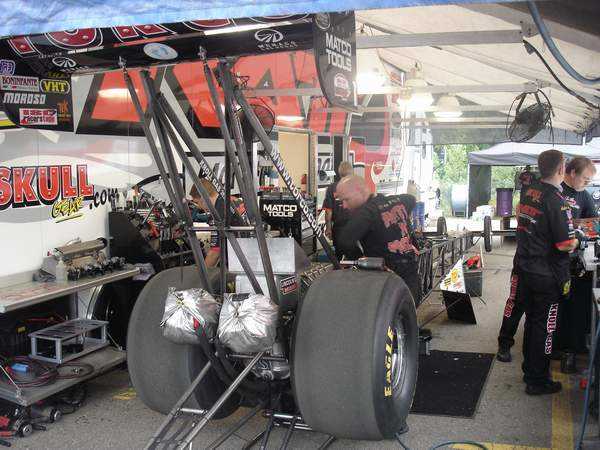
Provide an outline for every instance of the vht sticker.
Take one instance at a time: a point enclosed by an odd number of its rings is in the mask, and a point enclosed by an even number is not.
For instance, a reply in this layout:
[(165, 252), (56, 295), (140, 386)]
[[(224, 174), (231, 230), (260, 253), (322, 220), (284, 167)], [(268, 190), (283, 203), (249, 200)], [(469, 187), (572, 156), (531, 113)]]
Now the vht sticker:
[(31, 126), (36, 125), (57, 125), (58, 121), (57, 116), (57, 109), (25, 108), (21, 108), (19, 111), (19, 121), (20, 125), (27, 125)]

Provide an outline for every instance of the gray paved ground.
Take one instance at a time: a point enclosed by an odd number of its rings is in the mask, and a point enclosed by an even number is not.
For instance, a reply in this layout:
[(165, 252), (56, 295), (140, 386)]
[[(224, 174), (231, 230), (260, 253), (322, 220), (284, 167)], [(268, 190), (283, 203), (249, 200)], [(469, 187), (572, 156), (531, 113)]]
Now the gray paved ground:
[[(559, 419), (555, 410), (555, 430), (552, 434), (552, 398), (547, 396), (534, 398), (524, 395), (520, 370), (521, 357), (517, 349), (514, 353), (515, 359), (511, 364), (494, 363), (474, 419), (463, 419), (418, 415), (411, 415), (408, 420), (410, 431), (404, 437), (404, 442), (412, 449), (425, 449), (443, 441), (464, 439), (510, 445), (500, 449), (522, 446), (568, 448), (569, 437), (577, 432), (580, 426), (567, 423), (571, 412), (577, 423), (583, 393), (578, 389), (569, 392), (566, 398), (572, 408), (562, 408)], [(99, 378), (89, 384), (90, 395), (86, 404), (74, 414), (67, 416), (59, 423), (50, 426), (47, 432), (38, 432), (26, 439), (15, 440), (12, 447), (38, 449), (140, 449), (162, 421), (163, 416), (147, 409), (131, 391), (127, 372), (119, 370)], [(506, 245), (486, 257), (484, 292), (485, 305), (475, 298), (474, 303), (478, 324), (473, 326), (450, 322), (444, 314), (429, 325), (434, 334), (432, 349), (495, 353), (496, 338), (507, 290), (514, 246)], [(265, 419), (257, 418), (252, 420), (221, 448), (226, 449), (237, 449), (264, 427)], [(195, 448), (202, 448), (244, 412), (240, 411), (232, 417), (212, 424), (197, 437)], [(305, 432), (295, 432), (289, 448), (302, 449), (314, 449), (327, 438), (322, 434)], [(329, 448), (336, 449), (399, 449), (397, 442), (364, 442), (338, 441)], [(423, 318), (440, 310), (440, 299), (433, 297), (419, 312)], [(283, 435), (283, 430), (276, 430), (270, 448), (278, 448)], [(520, 348), (522, 332), (520, 328), (515, 349)], [(577, 384), (578, 377), (570, 377), (572, 383)]]

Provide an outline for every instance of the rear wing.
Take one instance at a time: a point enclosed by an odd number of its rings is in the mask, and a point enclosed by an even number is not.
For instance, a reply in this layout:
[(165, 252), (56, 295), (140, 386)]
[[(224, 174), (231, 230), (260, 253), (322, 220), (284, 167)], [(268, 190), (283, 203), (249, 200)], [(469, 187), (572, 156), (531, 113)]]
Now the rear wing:
[(71, 76), (118, 70), (123, 65), (130, 69), (169, 65), (198, 60), (204, 51), (208, 59), (216, 59), (313, 49), (321, 88), (330, 105), (352, 110), (356, 108), (356, 45), (354, 12), (338, 13), (181, 22), (175, 23), (81, 29), (25, 36), (9, 37), (0, 40), (0, 92), (3, 108), (9, 119), (18, 126), (61, 131), (73, 131), (73, 119), (71, 89)]

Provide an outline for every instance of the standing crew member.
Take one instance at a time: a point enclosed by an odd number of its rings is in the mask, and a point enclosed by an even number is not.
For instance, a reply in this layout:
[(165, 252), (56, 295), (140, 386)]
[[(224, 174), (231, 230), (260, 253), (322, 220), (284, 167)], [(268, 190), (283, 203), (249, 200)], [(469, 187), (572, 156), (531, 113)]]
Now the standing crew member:
[(386, 265), (403, 279), (411, 291), (416, 307), (421, 303), (421, 282), (417, 270), (417, 250), (414, 244), (412, 225), (410, 219), (412, 211), (416, 203), (415, 197), (407, 194), (400, 195), (384, 196), (380, 194), (372, 194), (364, 179), (354, 174), (339, 181), (337, 188), (337, 195), (344, 208), (352, 211), (349, 221), (341, 230), (338, 241), (343, 250), (351, 249), (360, 241), (365, 256), (376, 257), (383, 257)]
[[(208, 193), (211, 203), (219, 214), (222, 219), (225, 215), (225, 203), (222, 197), (218, 193), (210, 181), (204, 178), (200, 180), (202, 185)], [(207, 267), (214, 267), (218, 264), (220, 257), (220, 243), (218, 231), (211, 231), (210, 249), (205, 256), (205, 263)], [(242, 201), (232, 197), (231, 200), (238, 214), (232, 214), (230, 222), (232, 226), (239, 226), (244, 225), (242, 217), (245, 213), (245, 207)], [(194, 184), (190, 191), (191, 202), (199, 208), (209, 212), (209, 210), (202, 197)], [(208, 223), (214, 227), (215, 222), (212, 216)]]
[[(590, 274), (586, 273), (583, 277), (579, 276), (578, 270), (572, 270), (570, 298), (560, 308), (560, 323), (557, 335), (557, 342), (563, 353), (563, 363), (560, 368), (566, 373), (573, 373), (577, 372), (575, 354), (579, 351), (586, 351), (585, 335), (589, 332), (590, 323), (592, 282)], [(591, 194), (584, 189), (591, 181), (596, 172), (595, 166), (591, 160), (585, 157), (576, 157), (567, 162), (564, 182), (562, 183), (563, 195), (570, 206), (572, 215), (574, 220), (598, 217)], [(577, 269), (577, 255), (570, 263)]]
[[(341, 259), (344, 253), (338, 245), (338, 235), (342, 227), (347, 223), (349, 216), (349, 212), (343, 208), (341, 202), (336, 196), (336, 188), (340, 179), (353, 174), (353, 169), (352, 164), (346, 161), (342, 161), (339, 165), (337, 179), (331, 184), (327, 188), (323, 205), (325, 212), (326, 227), (325, 232), (326, 236), (333, 241), (337, 258)], [(356, 247), (351, 251), (347, 252), (345, 256), (349, 259), (355, 259), (360, 252)]]
[(561, 183), (564, 179), (565, 163), (562, 153), (556, 150), (549, 150), (539, 154), (538, 163), (541, 180), (527, 188), (522, 194), (518, 212), (516, 267), (519, 280), (519, 293), (526, 315), (523, 349), (524, 361), (522, 366), (527, 395), (551, 394), (561, 391), (561, 383), (552, 381), (549, 370), (549, 361), (558, 318), (558, 305), (570, 292), (569, 252), (577, 247), (578, 242), (574, 235), (570, 208), (561, 193)]

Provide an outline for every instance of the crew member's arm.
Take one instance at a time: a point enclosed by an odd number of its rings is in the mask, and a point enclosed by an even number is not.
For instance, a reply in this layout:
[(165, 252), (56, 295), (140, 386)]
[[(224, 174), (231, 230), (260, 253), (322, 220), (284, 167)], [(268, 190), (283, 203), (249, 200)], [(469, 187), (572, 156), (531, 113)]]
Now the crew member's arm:
[(583, 191), (583, 199), (581, 211), (581, 218), (594, 218), (598, 217), (598, 216), (594, 202), (590, 193), (586, 191)]
[(554, 246), (558, 250), (562, 252), (569, 252), (575, 249), (579, 245), (579, 241), (575, 237), (572, 218), (570, 211), (570, 207), (564, 202), (553, 199), (547, 202), (546, 208)]
[(326, 236), (330, 239), (332, 238), (332, 220), (334, 204), (335, 200), (333, 190), (333, 183), (327, 187), (326, 194), (323, 202), (322, 209), (325, 210), (325, 219), (326, 223), (325, 232)]
[(354, 213), (346, 224), (340, 231), (337, 240), (337, 245), (343, 253), (347, 253), (350, 254), (356, 251), (357, 242), (361, 240), (369, 231), (375, 219), (376, 212), (372, 211), (369, 208), (363, 207)]
[(217, 231), (211, 231), (210, 247), (205, 257), (205, 263), (207, 267), (216, 267), (220, 259), (220, 255), (219, 236)]

